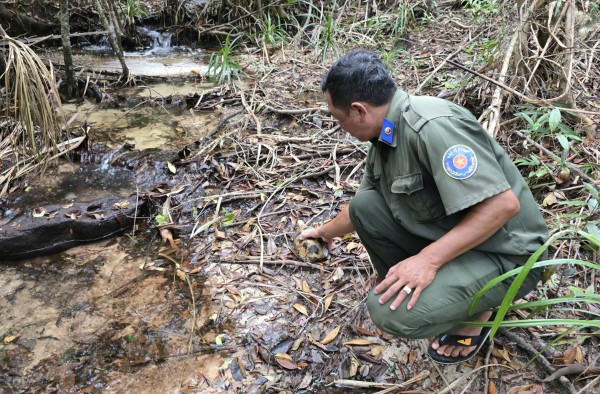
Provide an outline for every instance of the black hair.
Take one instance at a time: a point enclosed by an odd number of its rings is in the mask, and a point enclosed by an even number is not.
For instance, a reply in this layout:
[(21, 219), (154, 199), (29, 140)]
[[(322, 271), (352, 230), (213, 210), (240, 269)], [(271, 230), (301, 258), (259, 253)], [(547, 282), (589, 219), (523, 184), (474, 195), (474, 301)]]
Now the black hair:
[(329, 92), (332, 104), (340, 110), (348, 111), (352, 102), (361, 101), (376, 106), (380, 106), (390, 102), (397, 89), (395, 82), (379, 58), (371, 52), (363, 50), (356, 50), (343, 56), (335, 62), (321, 80), (321, 88), (323, 92)]

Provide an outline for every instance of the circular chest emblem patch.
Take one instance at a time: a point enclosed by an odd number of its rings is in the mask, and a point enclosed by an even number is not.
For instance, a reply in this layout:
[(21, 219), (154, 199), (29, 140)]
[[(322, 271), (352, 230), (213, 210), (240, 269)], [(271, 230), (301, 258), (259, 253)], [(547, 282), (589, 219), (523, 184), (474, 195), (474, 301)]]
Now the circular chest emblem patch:
[(455, 179), (466, 179), (473, 175), (477, 168), (477, 159), (473, 150), (469, 147), (465, 145), (454, 145), (445, 152), (443, 158), (443, 167), (446, 174)]

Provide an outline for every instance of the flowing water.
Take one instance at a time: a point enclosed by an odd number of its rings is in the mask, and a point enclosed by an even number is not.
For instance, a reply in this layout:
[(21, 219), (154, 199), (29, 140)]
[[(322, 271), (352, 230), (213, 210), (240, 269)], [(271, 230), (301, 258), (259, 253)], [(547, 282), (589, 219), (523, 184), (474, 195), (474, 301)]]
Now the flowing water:
[[(203, 49), (186, 47), (172, 46), (171, 33), (165, 32), (160, 32), (144, 27), (138, 27), (138, 33), (148, 38), (149, 45), (138, 50), (124, 53), (125, 61), (131, 73), (135, 76), (148, 77), (152, 76), (163, 77), (188, 77), (204, 75), (207, 70), (206, 53)], [(105, 36), (98, 44), (84, 45), (73, 51), (74, 64), (79, 68), (98, 71), (121, 72), (121, 65), (116, 57), (112, 55), (108, 41)], [(62, 63), (62, 51), (51, 51), (46, 55), (57, 62)]]

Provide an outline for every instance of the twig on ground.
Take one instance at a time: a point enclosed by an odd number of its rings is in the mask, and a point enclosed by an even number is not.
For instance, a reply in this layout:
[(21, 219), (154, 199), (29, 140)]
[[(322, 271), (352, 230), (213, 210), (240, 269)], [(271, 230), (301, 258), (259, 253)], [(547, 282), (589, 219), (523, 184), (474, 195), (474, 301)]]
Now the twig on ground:
[[(267, 265), (285, 265), (297, 267), (312, 268), (321, 271), (325, 271), (326, 265), (322, 264), (321, 265), (297, 261), (293, 260), (280, 259), (278, 260), (262, 260), (262, 264)], [(220, 263), (225, 264), (229, 264), (252, 265), (261, 264), (261, 260), (221, 260)], [(344, 270), (369, 270), (369, 267), (340, 267)]]
[(319, 107), (314, 108), (294, 109), (277, 109), (269, 105), (263, 103), (263, 107), (268, 110), (275, 113), (281, 114), (294, 115), (305, 114), (319, 111), (317, 112), (329, 113), (328, 109), (327, 108)]
[[(545, 105), (551, 108), (558, 108), (554, 105), (548, 100), (544, 99), (537, 99), (531, 98), (522, 93), (495, 79), (487, 76), (469, 68), (455, 61), (447, 60), (448, 63), (469, 73), (473, 74), (506, 90), (510, 93), (518, 97), (522, 100), (527, 103), (539, 105)], [(572, 108), (560, 108), (562, 110), (566, 112), (576, 113), (583, 114), (600, 115), (600, 111), (591, 111)]]
[[(395, 390), (397, 390), (424, 379), (431, 373), (427, 370), (423, 371), (414, 377), (404, 382), (399, 384), (395, 384), (374, 382), (368, 382), (351, 380), (341, 379), (336, 380), (331, 384), (345, 387), (362, 388), (383, 388), (385, 389), (374, 394), (380, 394), (389, 393)], [(423, 391), (417, 390), (419, 391), (402, 391), (397, 394), (407, 394), (426, 393)]]
[[(475, 368), (467, 373), (466, 373), (459, 378), (453, 381), (451, 385), (447, 387), (443, 390), (438, 393), (439, 394), (446, 394), (462, 382), (463, 379), (465, 379), (471, 375), (479, 373), (480, 369), (487, 368), (492, 366), (496, 366), (511, 369), (508, 366), (500, 364), (485, 364), (481, 366), (476, 368)], [(474, 381), (472, 379), (469, 385)]]
[(591, 375), (600, 374), (600, 367), (587, 366), (578, 364), (571, 364), (557, 370), (543, 380), (543, 382), (550, 382), (555, 380), (563, 376), (568, 375), (574, 374), (581, 375)]
[[(555, 372), (555, 367), (551, 365), (549, 361), (532, 346), (527, 340), (523, 339), (511, 331), (506, 329), (500, 328), (499, 332), (510, 340), (516, 343), (520, 347), (524, 350), (528, 352), (532, 357), (536, 357), (536, 361), (538, 361), (544, 368), (547, 372), (551, 374)], [(559, 379), (561, 384), (569, 393), (573, 394), (577, 391), (571, 382), (562, 375)]]
[(422, 89), (429, 80), (447, 63), (447, 61), (451, 59), (459, 53), (464, 50), (464, 48), (478, 38), (482, 34), (484, 30), (479, 32), (479, 33), (469, 40), (460, 45), (455, 51), (451, 53), (436, 66), (436, 67), (419, 85), (415, 90), (416, 94), (420, 94)]
[(240, 96), (244, 107), (248, 113), (254, 120), (256, 127), (257, 135), (261, 135), (262, 133), (262, 128), (261, 123), (252, 109), (248, 104), (245, 98), (244, 92), (240, 90)]
[[(529, 143), (533, 145), (545, 154), (558, 162), (562, 162), (561, 158), (533, 140), (528, 136), (517, 130), (511, 130), (520, 137), (524, 139)], [(584, 180), (593, 186), (597, 189), (600, 181), (595, 180), (590, 177), (586, 174), (577, 166), (565, 161), (564, 165), (575, 172)]]
[[(492, 392), (490, 390), (489, 383), (490, 385), (489, 376), (489, 370), (487, 367), (484, 371), (484, 382), (483, 384), (484, 392), (488, 393)], [(484, 364), (489, 364), (489, 362), (492, 352), (494, 348), (494, 342), (492, 341), (489, 346), (484, 359)]]

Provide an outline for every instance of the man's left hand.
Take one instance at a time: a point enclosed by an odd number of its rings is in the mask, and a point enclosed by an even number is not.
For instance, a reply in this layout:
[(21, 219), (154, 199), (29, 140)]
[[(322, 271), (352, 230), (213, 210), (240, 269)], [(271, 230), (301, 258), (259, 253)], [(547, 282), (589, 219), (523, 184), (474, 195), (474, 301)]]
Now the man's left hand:
[[(390, 306), (390, 309), (396, 310), (406, 297), (411, 297), (407, 305), (407, 309), (411, 309), (416, 303), (421, 293), (433, 280), (438, 270), (423, 257), (419, 255), (414, 255), (398, 263), (389, 270), (384, 280), (380, 284), (375, 287), (374, 294), (384, 294), (378, 299), (381, 304), (385, 303), (397, 294), (395, 299)], [(410, 291), (402, 290), (406, 288), (410, 289)]]

